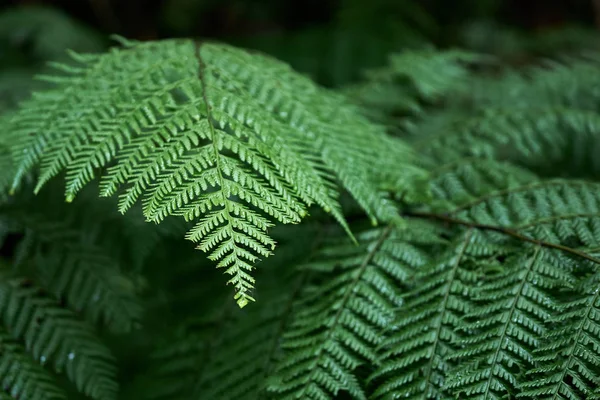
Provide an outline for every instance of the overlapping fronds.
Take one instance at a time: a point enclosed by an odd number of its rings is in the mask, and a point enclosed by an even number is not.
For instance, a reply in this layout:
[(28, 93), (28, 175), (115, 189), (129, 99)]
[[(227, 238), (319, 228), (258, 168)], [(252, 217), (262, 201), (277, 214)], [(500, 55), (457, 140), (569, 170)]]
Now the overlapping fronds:
[[(453, 246), (415, 275), (416, 279), (381, 350), (381, 364), (371, 379), (375, 382), (374, 396), (381, 398), (442, 398), (449, 397), (486, 399), (522, 395), (522, 387), (530, 387), (530, 394), (544, 394), (551, 389), (536, 391), (540, 383), (532, 374), (548, 373), (549, 369), (539, 364), (545, 358), (537, 352), (557, 350), (556, 341), (548, 341), (554, 328), (564, 333), (565, 325), (548, 323), (561, 318), (571, 306), (566, 290), (573, 290), (577, 277), (594, 265), (594, 257), (578, 250), (598, 248), (599, 197), (597, 183), (572, 180), (542, 180), (530, 172), (505, 162), (473, 158), (440, 166), (431, 172), (432, 212), (415, 212), (411, 215), (452, 223), (462, 231)], [(576, 390), (590, 394), (595, 386), (590, 384), (583, 390), (574, 382), (565, 381), (563, 391)], [(570, 376), (570, 361), (553, 365), (555, 374)], [(572, 340), (573, 336), (562, 336), (562, 340)], [(581, 263), (591, 264), (582, 269)]]
[(509, 71), (494, 79), (483, 76), (471, 76), (471, 84), (453, 100), (462, 105), (428, 115), (422, 124), (417, 124), (410, 129), (420, 136), (415, 144), (419, 151), (429, 155), (433, 160), (444, 162), (460, 159), (466, 156), (487, 157), (509, 160), (549, 175), (570, 173), (576, 176), (592, 176), (599, 168), (593, 149), (597, 148), (599, 123), (597, 111), (598, 99), (594, 88), (598, 86), (598, 57), (589, 57), (563, 62), (554, 62), (522, 72)]
[[(12, 265), (0, 274), (0, 375), (4, 397), (65, 399), (72, 389), (94, 399), (309, 399), (589, 399), (600, 397), (600, 258), (600, 185), (597, 180), (599, 58), (593, 56), (510, 70), (465, 51), (413, 50), (395, 54), (389, 66), (373, 72), (367, 83), (340, 95), (319, 87), (271, 57), (220, 44), (182, 40), (140, 43), (121, 40), (122, 46), (102, 55), (72, 54), (72, 61), (45, 78), (55, 89), (34, 95), (16, 111), (0, 116), (0, 158), (0, 196), (10, 184), (14, 195), (0, 197), (0, 261)], [(182, 230), (220, 269), (201, 269), (207, 262), (179, 237)], [(229, 275), (238, 305), (215, 284), (223, 270)], [(97, 180), (101, 197), (116, 197), (114, 204), (89, 194)], [(309, 225), (295, 226), (317, 204)], [(124, 368), (118, 373), (112, 353), (122, 356)], [(291, 245), (269, 258), (277, 242)], [(414, 159), (405, 139), (419, 152)], [(368, 121), (367, 114), (391, 129)], [(257, 307), (238, 309), (257, 299)], [(172, 219), (182, 222), (171, 230)]]
[[(7, 125), (17, 166), (15, 187), (27, 171), (40, 164), (37, 191), (61, 171), (66, 171), (66, 196), (69, 201), (102, 169), (101, 195), (110, 196), (121, 189), (119, 208), (124, 213), (141, 197), (147, 220), (159, 222), (171, 214), (198, 221), (187, 236), (229, 273), (240, 307), (252, 300), (253, 279), (250, 272), (258, 258), (270, 255), (276, 244), (266, 233), (273, 222), (296, 223), (306, 214), (306, 206), (316, 202), (346, 226), (335, 196), (337, 178), (374, 219), (390, 220), (398, 217), (395, 208), (371, 181), (380, 161), (389, 163), (383, 155), (389, 143), (380, 128), (367, 122), (344, 99), (319, 88), (283, 64), (264, 56), (252, 54), (224, 45), (210, 44), (198, 45), (190, 41), (168, 41), (139, 44), (130, 43), (105, 55), (73, 55), (81, 64), (76, 67), (60, 66), (69, 76), (47, 78), (59, 84), (54, 91), (38, 94), (18, 111)], [(408, 154), (402, 144), (394, 142), (392, 157), (396, 163)]]
[(567, 292), (564, 301), (557, 305), (553, 316), (549, 322), (550, 327), (546, 331), (542, 338), (542, 345), (538, 347), (534, 353), (536, 367), (527, 372), (529, 377), (522, 386), (522, 390), (519, 397), (531, 399), (560, 399), (577, 400), (597, 398), (600, 385), (600, 355), (599, 351), (600, 325), (598, 310), (599, 304), (598, 298), (597, 275), (587, 282), (580, 293), (574, 292)]
[(470, 247), (476, 247), (476, 242), (473, 237), (474, 233), (470, 231), (465, 234), (441, 256), (435, 258), (419, 271), (415, 288), (405, 296), (403, 305), (398, 314), (401, 318), (388, 329), (390, 333), (384, 342), (379, 355), (381, 362), (371, 378), (377, 385), (374, 391), (374, 398), (442, 398), (445, 394), (441, 389), (443, 382), (453, 364), (445, 359), (457, 348), (460, 337), (457, 331), (462, 324), (462, 319), (471, 309), (469, 298), (469, 288), (476, 279), (477, 273), (472, 266), (476, 264), (471, 260)]
[(4, 270), (0, 283), (0, 315), (3, 327), (14, 338), (23, 342), (24, 346), (34, 359), (43, 365), (47, 364), (58, 372), (63, 372), (75, 384), (78, 390), (95, 399), (116, 399), (118, 386), (116, 379), (115, 361), (110, 351), (98, 338), (91, 327), (76, 317), (75, 313), (61, 306), (58, 301), (47, 295), (39, 288), (32, 285), (30, 281), (22, 278), (12, 278)]
[(40, 199), (29, 199), (22, 195), (17, 203), (6, 204), (0, 208), (0, 219), (10, 233), (24, 235), (15, 248), (15, 266), (28, 276), (32, 276), (48, 292), (58, 299), (62, 299), (71, 307), (86, 316), (92, 322), (103, 326), (113, 333), (131, 332), (141, 319), (141, 310), (137, 287), (132, 276), (120, 263), (123, 256), (118, 248), (134, 245), (138, 239), (134, 236), (124, 241), (102, 241), (94, 235), (93, 231), (99, 225), (106, 214), (94, 215), (95, 218), (77, 218), (77, 209), (98, 212), (101, 207), (90, 207), (84, 202), (68, 208), (57, 199), (49, 199), (44, 196)]
[(385, 328), (394, 318), (393, 310), (401, 303), (396, 284), (411, 274), (413, 269), (424, 264), (429, 256), (413, 245), (400, 239), (401, 235), (393, 226), (361, 232), (358, 237), (360, 245), (356, 247), (349, 243), (335, 241), (325, 246), (313, 264), (309, 264), (306, 268), (317, 273), (317, 282), (307, 286), (294, 307), (296, 311), (289, 327), (283, 337), (284, 355), (272, 375), (268, 389), (280, 399), (328, 399), (344, 393), (355, 399), (365, 399), (366, 395), (358, 376), (359, 367), (374, 362), (376, 357), (375, 349), (381, 342), (380, 330)]
[(424, 102), (435, 102), (468, 86), (470, 74), (469, 65), (483, 61), (483, 56), (460, 50), (438, 51), (432, 48), (421, 50), (408, 50), (398, 53), (392, 54), (386, 67), (366, 71), (366, 82), (348, 87), (344, 92), (352, 99), (363, 106), (369, 116), (377, 120), (394, 126), (400, 124), (405, 125), (407, 121), (392, 117), (396, 115), (402, 117), (413, 114), (421, 114), (425, 111)]
[(460, 330), (465, 333), (460, 343), (462, 348), (450, 355), (449, 359), (456, 363), (457, 367), (449, 372), (444, 386), (460, 398), (497, 399), (503, 398), (507, 393), (513, 396), (517, 395), (520, 384), (525, 374), (535, 366), (534, 352), (541, 344), (541, 338), (545, 331), (544, 323), (552, 316), (554, 300), (548, 291), (569, 285), (573, 281), (569, 273), (569, 264), (565, 265), (552, 254), (538, 246), (533, 250), (520, 256), (511, 257), (501, 266), (505, 271), (483, 280), (481, 285), (474, 288), (470, 293), (474, 304), (465, 318)]

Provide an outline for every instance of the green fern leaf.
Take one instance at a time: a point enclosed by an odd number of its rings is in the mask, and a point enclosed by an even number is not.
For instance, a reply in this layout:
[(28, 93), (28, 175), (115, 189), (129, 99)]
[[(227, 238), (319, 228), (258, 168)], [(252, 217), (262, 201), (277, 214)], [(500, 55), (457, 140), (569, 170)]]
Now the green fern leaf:
[(50, 363), (58, 371), (65, 371), (68, 378), (77, 386), (78, 390), (95, 399), (104, 400), (116, 399), (117, 390), (116, 373), (113, 357), (108, 349), (98, 339), (86, 324), (77, 320), (71, 312), (58, 306), (56, 302), (40, 294), (39, 289), (30, 286), (21, 279), (8, 279), (5, 275), (0, 283), (0, 316), (4, 326), (13, 338), (22, 338), (26, 348), (40, 364)]
[(442, 389), (443, 383), (453, 364), (445, 359), (455, 351), (460, 337), (457, 332), (462, 324), (462, 318), (472, 309), (468, 296), (478, 274), (467, 266), (474, 263), (470, 260), (470, 247), (478, 248), (473, 232), (467, 232), (442, 255), (417, 273), (418, 281), (414, 284), (415, 288), (405, 295), (405, 302), (396, 314), (400, 317), (388, 331), (390, 332), (383, 344), (378, 367), (371, 379), (378, 383), (374, 398), (388, 399), (403, 398), (411, 399), (450, 398)]
[(469, 201), (461, 202), (449, 208), (448, 214), (464, 220), (507, 227), (528, 235), (533, 238), (557, 244), (564, 243), (572, 247), (589, 246), (597, 247), (600, 243), (598, 220), (600, 216), (600, 198), (598, 184), (584, 181), (566, 180), (551, 180), (547, 181), (539, 181), (503, 190), (497, 190)]
[(466, 317), (466, 321), (460, 329), (465, 333), (459, 342), (462, 348), (448, 357), (459, 365), (449, 373), (445, 388), (461, 398), (494, 399), (501, 399), (508, 393), (515, 396), (518, 392), (521, 376), (535, 365), (534, 352), (540, 345), (540, 338), (545, 331), (544, 323), (552, 315), (554, 300), (549, 293), (550, 289), (567, 285), (573, 281), (568, 269), (557, 257), (538, 246), (531, 253), (509, 259), (504, 265), (505, 272), (491, 276), (473, 289), (472, 296), (476, 305)]
[(406, 278), (416, 266), (422, 265), (429, 257), (412, 244), (402, 242), (400, 233), (392, 227), (363, 231), (359, 236), (359, 246), (337, 241), (323, 247), (322, 254), (314, 264), (308, 265), (308, 269), (326, 275), (319, 279), (320, 285), (307, 285), (297, 303), (298, 309), (284, 335), (283, 347), (284, 355), (271, 377), (268, 389), (280, 399), (328, 399), (343, 392), (356, 399), (365, 399), (366, 395), (357, 375), (358, 367), (376, 360), (376, 350), (382, 339), (378, 332), (392, 321), (395, 309), (401, 302), (393, 283)]
[(508, 163), (493, 160), (473, 158), (445, 164), (434, 169), (431, 173), (430, 187), (431, 195), (434, 200), (433, 206), (444, 212), (458, 205), (468, 204), (495, 192), (523, 186), (539, 180), (533, 173)]
[[(416, 398), (447, 397), (452, 394), (461, 398), (499, 398), (506, 393), (519, 394), (524, 373), (536, 365), (534, 351), (542, 345), (547, 321), (560, 301), (554, 293), (575, 283), (572, 273), (576, 268), (572, 261), (555, 250), (537, 246), (533, 256), (527, 247), (516, 246), (508, 240), (511, 236), (485, 231), (477, 235), (477, 242), (465, 248), (463, 265), (456, 263), (449, 278), (435, 262), (431, 267), (432, 275), (418, 281), (408, 295), (405, 312), (401, 309), (397, 327), (384, 343), (382, 364), (373, 377), (380, 385), (374, 395), (383, 398), (407, 397)], [(470, 229), (476, 229), (478, 224), (509, 229), (531, 242), (538, 240), (575, 250), (579, 247), (598, 247), (598, 186), (591, 182), (559, 180), (541, 181), (532, 174), (512, 165), (491, 160), (471, 159), (443, 165), (432, 172), (431, 192), (435, 201), (433, 205), (447, 218), (474, 224)], [(462, 302), (457, 302), (460, 313), (437, 303), (434, 299), (450, 301), (453, 294), (464, 296)], [(441, 335), (449, 325), (452, 334)], [(477, 270), (486, 276), (475, 279)], [(456, 273), (464, 278), (456, 282)]]
[[(141, 197), (146, 218), (158, 223), (170, 214), (199, 222), (186, 236), (230, 275), (240, 307), (253, 300), (251, 292), (254, 281), (250, 273), (257, 259), (270, 255), (276, 244), (266, 233), (275, 221), (295, 224), (306, 214), (305, 207), (316, 202), (346, 227), (336, 196), (336, 175), (373, 219), (398, 220), (396, 208), (370, 180), (378, 169), (373, 160), (382, 159), (387, 141), (381, 128), (368, 123), (344, 99), (319, 88), (284, 65), (265, 56), (255, 55), (224, 45), (209, 44), (197, 45), (189, 41), (167, 41), (154, 43), (125, 43), (126, 47), (101, 56), (73, 55), (81, 65), (76, 67), (58, 66), (68, 75), (48, 78), (59, 85), (56, 90), (38, 94), (15, 114), (8, 126), (17, 167), (15, 187), (30, 169), (39, 164), (40, 172), (36, 192), (62, 170), (66, 172), (66, 197), (70, 202), (80, 189), (96, 176), (97, 170), (107, 168), (101, 181), (101, 195), (110, 196), (123, 186), (118, 209), (124, 213)], [(407, 156), (408, 152), (400, 144), (394, 154)]]
[(535, 352), (536, 367), (528, 372), (528, 378), (521, 386), (522, 390), (518, 398), (543, 399), (559, 399), (577, 400), (596, 398), (594, 392), (600, 385), (600, 355), (598, 344), (600, 340), (600, 322), (598, 310), (599, 302), (597, 284), (595, 282), (584, 296), (572, 292), (569, 301), (558, 304), (550, 321), (551, 328), (545, 334), (541, 345)]

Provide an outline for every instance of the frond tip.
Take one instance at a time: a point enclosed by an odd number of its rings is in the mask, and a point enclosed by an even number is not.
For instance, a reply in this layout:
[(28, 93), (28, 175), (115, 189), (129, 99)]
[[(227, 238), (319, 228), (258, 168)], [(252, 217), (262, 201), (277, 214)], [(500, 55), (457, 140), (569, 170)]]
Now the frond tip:
[[(266, 232), (275, 222), (299, 223), (309, 205), (316, 203), (328, 212), (349, 231), (340, 210), (336, 180), (340, 180), (372, 218), (391, 220), (398, 217), (395, 207), (371, 181), (378, 168), (372, 160), (384, 160), (385, 134), (381, 127), (369, 123), (342, 97), (320, 88), (276, 60), (223, 45), (173, 41), (144, 43), (125, 42), (124, 47), (103, 55), (73, 55), (78, 66), (57, 65), (63, 75), (45, 78), (59, 85), (55, 90), (37, 94), (14, 115), (9, 124), (13, 154), (16, 162), (15, 188), (31, 168), (40, 167), (36, 192), (58, 173), (66, 172), (66, 200), (72, 201), (77, 193), (102, 170), (101, 195), (108, 196), (120, 192), (119, 210), (124, 213), (141, 198), (146, 220), (158, 222), (171, 215), (199, 221), (187, 236), (229, 273), (240, 307), (253, 300), (251, 293), (254, 283), (250, 272), (258, 258), (270, 256), (276, 244)], [(393, 158), (409, 155), (401, 143), (396, 143)]]

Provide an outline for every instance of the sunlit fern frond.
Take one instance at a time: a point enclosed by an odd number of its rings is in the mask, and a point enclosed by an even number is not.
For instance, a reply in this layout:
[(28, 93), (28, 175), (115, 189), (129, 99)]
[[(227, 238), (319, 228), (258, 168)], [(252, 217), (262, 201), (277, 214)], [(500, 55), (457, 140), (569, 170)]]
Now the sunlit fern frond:
[[(66, 170), (66, 196), (69, 201), (96, 175), (101, 175), (101, 195), (108, 196), (120, 192), (119, 210), (123, 213), (141, 198), (146, 219), (159, 222), (170, 214), (198, 222), (186, 236), (230, 274), (240, 307), (249, 303), (254, 280), (250, 273), (256, 260), (271, 254), (276, 242), (266, 233), (274, 222), (298, 223), (309, 205), (316, 202), (346, 227), (337, 199), (337, 178), (374, 219), (386, 220), (397, 219), (396, 208), (372, 182), (379, 161), (390, 163), (382, 155), (387, 143), (381, 128), (366, 121), (343, 98), (321, 89), (283, 64), (265, 56), (253, 54), (224, 45), (194, 43), (183, 39), (162, 42), (130, 43), (105, 55), (73, 55), (81, 64), (75, 67), (60, 66), (68, 76), (47, 78), (59, 84), (56, 90), (37, 94), (16, 113), (7, 126), (17, 167), (15, 187), (29, 170), (38, 165), (40, 170), (36, 192), (58, 173)], [(394, 160), (409, 153), (401, 143), (395, 143)]]
[(0, 292), (0, 315), (3, 327), (14, 338), (23, 342), (24, 346), (34, 359), (43, 365), (47, 364), (57, 372), (64, 372), (70, 381), (74, 383), (78, 390), (94, 399), (105, 400), (116, 399), (118, 387), (116, 380), (115, 360), (110, 351), (98, 338), (91, 327), (81, 320), (71, 311), (60, 306), (58, 301), (46, 295), (43, 290), (31, 285), (31, 281), (21, 278), (12, 278), (3, 270)]

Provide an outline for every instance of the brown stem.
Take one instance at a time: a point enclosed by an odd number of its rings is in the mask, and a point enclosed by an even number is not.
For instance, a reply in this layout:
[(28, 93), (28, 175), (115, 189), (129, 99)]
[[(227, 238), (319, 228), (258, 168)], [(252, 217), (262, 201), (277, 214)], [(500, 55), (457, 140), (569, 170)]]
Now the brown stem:
[(499, 226), (483, 224), (457, 219), (443, 214), (439, 214), (424, 212), (412, 211), (408, 211), (403, 213), (404, 216), (411, 217), (435, 220), (451, 224), (460, 225), (477, 229), (492, 231), (510, 236), (522, 241), (532, 243), (539, 246), (558, 250), (575, 255), (600, 265), (600, 259), (594, 257), (586, 253), (573, 248), (561, 245), (532, 238), (524, 235), (515, 230)]

